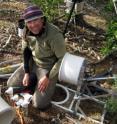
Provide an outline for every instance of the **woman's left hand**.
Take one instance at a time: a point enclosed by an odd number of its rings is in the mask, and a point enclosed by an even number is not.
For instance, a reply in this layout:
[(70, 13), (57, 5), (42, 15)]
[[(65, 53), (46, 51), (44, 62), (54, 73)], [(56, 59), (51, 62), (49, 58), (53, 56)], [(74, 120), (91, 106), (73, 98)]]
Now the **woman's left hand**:
[(38, 88), (40, 92), (44, 92), (47, 88), (49, 84), (50, 81), (48, 77), (46, 75), (40, 79), (38, 83)]

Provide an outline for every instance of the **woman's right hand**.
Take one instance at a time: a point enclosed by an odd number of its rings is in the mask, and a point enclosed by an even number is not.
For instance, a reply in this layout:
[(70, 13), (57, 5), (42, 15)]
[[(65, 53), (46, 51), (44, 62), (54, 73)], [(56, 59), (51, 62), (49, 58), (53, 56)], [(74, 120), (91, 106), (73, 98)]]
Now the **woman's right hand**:
[(23, 86), (28, 86), (29, 84), (29, 73), (25, 73), (23, 80)]

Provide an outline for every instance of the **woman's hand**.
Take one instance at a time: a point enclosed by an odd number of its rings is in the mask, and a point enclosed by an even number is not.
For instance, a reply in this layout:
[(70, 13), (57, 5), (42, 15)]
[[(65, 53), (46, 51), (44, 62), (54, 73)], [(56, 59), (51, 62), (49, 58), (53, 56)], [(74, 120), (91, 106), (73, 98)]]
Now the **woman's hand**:
[(47, 88), (49, 84), (50, 81), (48, 77), (46, 75), (40, 79), (38, 83), (38, 88), (40, 92), (44, 92)]
[(29, 84), (29, 73), (25, 73), (23, 80), (23, 86), (28, 86)]

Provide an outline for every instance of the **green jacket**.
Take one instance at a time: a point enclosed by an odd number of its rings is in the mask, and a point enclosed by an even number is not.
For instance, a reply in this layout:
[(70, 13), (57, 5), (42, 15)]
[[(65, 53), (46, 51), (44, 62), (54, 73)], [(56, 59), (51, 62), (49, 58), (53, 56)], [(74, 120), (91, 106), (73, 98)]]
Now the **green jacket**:
[(47, 22), (46, 24), (44, 33), (39, 37), (31, 36), (26, 36), (26, 39), (24, 40), (22, 40), (22, 48), (24, 51), (24, 48), (28, 46), (31, 50), (32, 51), (33, 59), (38, 67), (42, 68), (47, 69), (50, 71), (49, 76), (50, 79), (55, 78), (53, 77), (57, 76), (59, 69), (60, 64), (63, 57), (66, 51), (65, 45), (64, 38), (60, 30), (55, 26)]

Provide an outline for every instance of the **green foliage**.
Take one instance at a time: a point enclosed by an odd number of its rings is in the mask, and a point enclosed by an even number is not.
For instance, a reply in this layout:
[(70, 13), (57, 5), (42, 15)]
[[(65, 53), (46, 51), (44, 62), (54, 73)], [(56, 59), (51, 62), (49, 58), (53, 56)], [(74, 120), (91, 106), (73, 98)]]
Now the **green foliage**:
[(106, 35), (106, 41), (104, 46), (101, 51), (103, 54), (108, 54), (116, 50), (117, 50), (117, 21), (113, 21), (115, 20), (111, 21), (108, 27), (108, 29)]
[(113, 87), (117, 89), (117, 76), (115, 73), (113, 76), (116, 77), (114, 80), (114, 84)]
[(117, 112), (117, 99), (111, 99), (113, 98), (109, 99), (108, 99), (106, 103), (107, 107), (107, 111), (109, 112), (113, 112), (111, 113)]
[(111, 12), (114, 10), (114, 6), (112, 0), (109, 0), (107, 4), (106, 4), (104, 9), (106, 10), (104, 11), (111, 11)]
[(106, 101), (106, 106), (107, 104), (106, 108), (107, 106), (107, 111), (110, 112), (114, 113), (117, 112), (117, 79), (117, 75), (114, 75), (112, 76), (116, 77), (114, 80), (114, 84), (112, 86), (112, 98), (111, 98)]
[(43, 10), (45, 15), (48, 19), (50, 21), (54, 20), (54, 18), (58, 16), (59, 11), (58, 8), (58, 4), (62, 3), (64, 1), (62, 0), (31, 0), (32, 2), (33, 3), (37, 5), (43, 9), (41, 10)]

